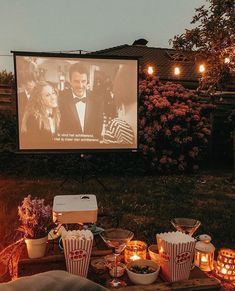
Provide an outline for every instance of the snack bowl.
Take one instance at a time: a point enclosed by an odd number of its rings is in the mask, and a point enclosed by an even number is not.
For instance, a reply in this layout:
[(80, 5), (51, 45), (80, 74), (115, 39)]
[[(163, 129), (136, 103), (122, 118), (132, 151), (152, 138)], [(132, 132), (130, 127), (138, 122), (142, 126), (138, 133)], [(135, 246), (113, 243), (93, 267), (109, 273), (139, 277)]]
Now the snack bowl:
[(160, 270), (160, 266), (158, 264), (151, 260), (139, 259), (141, 260), (136, 260), (129, 263), (126, 268), (129, 279), (135, 284), (140, 285), (147, 285), (151, 284), (156, 281), (157, 278)]
[(154, 245), (150, 245), (148, 248), (149, 255), (152, 261), (157, 262), (155, 263), (160, 264), (160, 260), (159, 255), (157, 244), (152, 244)]

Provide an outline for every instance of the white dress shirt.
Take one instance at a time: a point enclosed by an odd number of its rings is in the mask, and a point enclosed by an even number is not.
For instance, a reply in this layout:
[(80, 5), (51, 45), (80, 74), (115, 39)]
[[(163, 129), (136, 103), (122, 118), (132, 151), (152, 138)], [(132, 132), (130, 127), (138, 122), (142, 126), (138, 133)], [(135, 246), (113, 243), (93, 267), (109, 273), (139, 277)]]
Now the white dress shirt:
[[(76, 109), (80, 122), (82, 130), (83, 133), (84, 131), (84, 125), (85, 117), (86, 103), (82, 102), (77, 102), (76, 105)], [(86, 97), (86, 91), (85, 93), (82, 97), (78, 97), (78, 98), (82, 98)], [(77, 98), (77, 97), (73, 92), (73, 98)]]

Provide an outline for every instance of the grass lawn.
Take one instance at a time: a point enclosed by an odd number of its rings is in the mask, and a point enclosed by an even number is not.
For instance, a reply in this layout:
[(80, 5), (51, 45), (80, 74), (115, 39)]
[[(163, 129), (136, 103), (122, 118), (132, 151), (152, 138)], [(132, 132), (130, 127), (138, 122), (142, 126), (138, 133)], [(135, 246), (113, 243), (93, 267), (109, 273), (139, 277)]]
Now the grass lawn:
[(108, 192), (99, 184), (95, 178), (87, 179), (82, 183), (78, 180), (71, 179), (65, 180), (62, 175), (51, 174), (51, 176), (27, 174), (10, 172), (0, 174), (0, 222), (1, 248), (16, 239), (17, 235), (16, 230), (18, 226), (17, 207), (24, 197), (28, 195), (43, 197), (52, 205), (54, 195), (93, 193), (97, 196), (99, 215), (97, 224), (105, 228), (111, 226), (118, 226), (132, 230), (135, 234), (135, 239), (146, 240), (148, 244), (155, 243), (155, 237), (156, 233), (173, 230), (169, 219), (176, 217), (186, 217), (198, 219), (203, 223), (195, 235), (206, 233), (212, 236), (212, 241), (216, 248), (225, 247), (234, 248), (235, 244), (235, 184), (230, 173), (214, 174), (205, 173), (194, 175), (181, 175), (163, 176), (147, 174), (143, 175), (127, 174), (99, 176), (100, 180), (109, 188)]

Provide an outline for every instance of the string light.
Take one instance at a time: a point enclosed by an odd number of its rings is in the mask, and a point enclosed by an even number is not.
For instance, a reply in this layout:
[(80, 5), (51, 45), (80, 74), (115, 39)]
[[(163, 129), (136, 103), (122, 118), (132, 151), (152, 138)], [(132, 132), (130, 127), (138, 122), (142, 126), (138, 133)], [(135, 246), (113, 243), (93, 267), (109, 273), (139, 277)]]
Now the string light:
[(229, 64), (230, 62), (230, 58), (229, 57), (225, 57), (224, 62), (225, 64)]
[(200, 73), (204, 73), (205, 71), (205, 65), (204, 64), (200, 64), (199, 67), (199, 71)]
[(152, 75), (154, 72), (154, 70), (152, 66), (148, 66), (148, 67), (147, 71), (149, 75)]
[(175, 67), (174, 69), (174, 73), (176, 76), (180, 75), (180, 68), (179, 67)]

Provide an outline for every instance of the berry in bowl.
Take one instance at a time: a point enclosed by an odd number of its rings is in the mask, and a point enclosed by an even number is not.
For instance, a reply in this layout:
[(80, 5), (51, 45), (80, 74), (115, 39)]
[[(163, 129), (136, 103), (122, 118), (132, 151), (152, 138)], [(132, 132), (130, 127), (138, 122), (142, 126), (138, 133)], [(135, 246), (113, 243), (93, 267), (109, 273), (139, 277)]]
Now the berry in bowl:
[(156, 263), (154, 261), (141, 259), (142, 260), (136, 260), (129, 263), (126, 268), (129, 279), (135, 284), (140, 285), (147, 285), (151, 284), (156, 281), (157, 278), (160, 270), (160, 266)]

